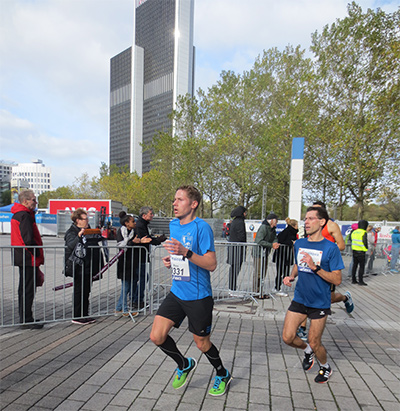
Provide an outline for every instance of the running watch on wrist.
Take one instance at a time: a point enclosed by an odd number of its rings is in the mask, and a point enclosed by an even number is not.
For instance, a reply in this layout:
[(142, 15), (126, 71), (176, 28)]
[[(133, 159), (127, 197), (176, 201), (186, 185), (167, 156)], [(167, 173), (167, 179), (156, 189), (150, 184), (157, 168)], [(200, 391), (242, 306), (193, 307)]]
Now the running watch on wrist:
[(188, 250), (188, 251), (184, 257), (183, 256), (183, 260), (187, 258), (188, 259), (192, 257), (193, 253), (191, 250)]
[(313, 271), (314, 273), (318, 273), (319, 270), (321, 270), (321, 266), (320, 265), (316, 265), (316, 267)]

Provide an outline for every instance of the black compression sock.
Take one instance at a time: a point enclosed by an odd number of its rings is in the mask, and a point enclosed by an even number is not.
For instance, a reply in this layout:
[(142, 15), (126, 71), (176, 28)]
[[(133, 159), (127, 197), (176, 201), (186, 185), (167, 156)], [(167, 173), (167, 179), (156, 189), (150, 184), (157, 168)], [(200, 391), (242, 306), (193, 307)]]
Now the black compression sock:
[(173, 359), (177, 364), (179, 369), (183, 370), (185, 368), (189, 365), (188, 361), (181, 353), (177, 347), (175, 341), (168, 335), (164, 343), (158, 346), (162, 351)]
[(210, 349), (206, 352), (204, 353), (210, 362), (216, 370), (218, 376), (224, 377), (226, 374), (226, 370), (222, 364), (222, 361), (220, 357), (218, 349), (212, 344)]

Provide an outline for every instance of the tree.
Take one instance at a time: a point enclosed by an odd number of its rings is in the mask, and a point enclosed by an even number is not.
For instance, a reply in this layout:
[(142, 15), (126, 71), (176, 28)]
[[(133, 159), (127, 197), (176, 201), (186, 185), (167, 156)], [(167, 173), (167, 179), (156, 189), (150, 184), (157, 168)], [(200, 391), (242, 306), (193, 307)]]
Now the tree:
[(68, 186), (62, 186), (55, 189), (57, 190), (49, 191), (45, 192), (39, 195), (38, 200), (38, 207), (41, 208), (48, 208), (49, 199), (71, 199), (75, 198), (75, 196), (73, 190)]
[(309, 137), (306, 151), (308, 171), (308, 187), (320, 184), (326, 178), (329, 182), (329, 196), (334, 198), (340, 187), (357, 203), (359, 212), (358, 218), (362, 217), (366, 201), (377, 196), (384, 185), (390, 184), (399, 172), (399, 166), (400, 76), (400, 53), (399, 38), (400, 10), (391, 14), (386, 14), (381, 10), (374, 11), (369, 9), (363, 14), (360, 6), (353, 2), (348, 7), (349, 16), (323, 29), (322, 33), (314, 32), (311, 49), (315, 55), (315, 64), (317, 79), (315, 92), (320, 110), (320, 118), (314, 132)]

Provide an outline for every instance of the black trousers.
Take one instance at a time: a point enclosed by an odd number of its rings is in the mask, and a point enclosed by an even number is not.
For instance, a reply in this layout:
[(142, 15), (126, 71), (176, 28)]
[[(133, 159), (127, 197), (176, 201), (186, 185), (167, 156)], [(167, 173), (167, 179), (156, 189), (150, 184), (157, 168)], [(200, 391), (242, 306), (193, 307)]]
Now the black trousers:
[(353, 262), (352, 277), (352, 281), (355, 282), (356, 280), (356, 276), (357, 268), (359, 265), (358, 280), (359, 282), (363, 282), (363, 279), (365, 267), (365, 262), (366, 252), (362, 251), (354, 251), (353, 249)]
[(26, 266), (19, 266), (19, 282), (18, 293), (19, 315), (20, 321), (21, 323), (28, 322), (33, 322), (34, 320), (32, 311), (32, 307), (35, 294), (35, 271), (34, 267)]
[(73, 290), (73, 318), (88, 317), (89, 307), (89, 297), (91, 289), (91, 278), (90, 269), (86, 269), (86, 271), (84, 267), (75, 266), (76, 268), (74, 273)]

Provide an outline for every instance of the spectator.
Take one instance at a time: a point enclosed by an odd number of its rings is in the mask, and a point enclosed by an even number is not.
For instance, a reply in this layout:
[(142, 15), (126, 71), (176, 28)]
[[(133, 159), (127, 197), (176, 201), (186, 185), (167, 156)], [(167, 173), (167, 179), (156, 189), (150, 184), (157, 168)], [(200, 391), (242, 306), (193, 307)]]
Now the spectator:
[(392, 239), (391, 260), (391, 268), (390, 272), (395, 273), (399, 273), (399, 270), (396, 269), (396, 264), (399, 256), (400, 248), (400, 230), (399, 232), (400, 227), (396, 226), (392, 232)]
[(287, 296), (288, 294), (282, 291), (282, 279), (289, 275), (290, 266), (293, 265), (294, 260), (293, 249), (293, 245), (297, 238), (298, 230), (298, 224), (297, 220), (288, 218), (286, 220), (287, 226), (284, 230), (277, 235), (278, 242), (281, 246), (274, 252), (273, 258), (273, 262), (276, 262), (275, 292), (277, 296)]
[(11, 221), (11, 246), (24, 246), (27, 248), (12, 248), (13, 265), (19, 267), (19, 281), (18, 294), (19, 318), (23, 328), (38, 329), (43, 328), (43, 324), (35, 323), (33, 316), (32, 308), (37, 284), (37, 278), (41, 273), (39, 266), (44, 264), (44, 256), (42, 248), (29, 248), (29, 246), (43, 246), (41, 237), (35, 221), (35, 210), (37, 202), (34, 192), (31, 190), (24, 190), (18, 195), (19, 203), (14, 204), (11, 210), (13, 214)]
[(368, 225), (367, 229), (367, 233), (368, 251), (366, 257), (366, 274), (372, 274), (373, 267), (373, 263), (375, 256), (375, 250), (376, 246), (375, 239), (375, 233), (372, 225)]
[[(353, 284), (357, 284), (361, 286), (367, 286), (363, 279), (365, 267), (365, 257), (368, 250), (368, 246), (367, 235), (366, 229), (368, 225), (368, 221), (364, 220), (360, 220), (358, 223), (358, 229), (354, 230), (351, 234), (351, 239), (353, 254), (352, 282)], [(357, 267), (359, 266), (358, 279), (357, 283), (356, 277)]]
[[(237, 287), (237, 278), (241, 269), (244, 257), (245, 251), (245, 247), (240, 245), (233, 245), (228, 247), (228, 253), (227, 262), (230, 266), (229, 271), (229, 291), (235, 291)], [(229, 242), (238, 243), (245, 243), (247, 239), (246, 238), (246, 229), (244, 220), (246, 215), (246, 208), (242, 206), (238, 206), (231, 212), (232, 222), (230, 227), (230, 231)]]
[[(148, 226), (153, 219), (154, 215), (153, 209), (148, 206), (142, 206), (139, 212), (139, 216), (136, 221), (135, 233), (141, 241), (143, 246), (138, 261), (136, 269), (139, 274), (139, 291), (135, 293), (132, 308), (141, 310), (145, 306), (144, 297), (144, 293), (147, 279), (146, 278), (146, 267), (149, 260), (150, 244), (155, 246), (160, 244), (167, 238), (163, 236), (158, 237), (150, 235), (149, 228)], [(150, 241), (143, 241), (143, 239), (150, 239)]]
[[(121, 280), (121, 293), (116, 306), (115, 315), (129, 316), (128, 299), (128, 294), (132, 303), (133, 297), (136, 293), (137, 275), (135, 270), (135, 266), (137, 262), (137, 252), (139, 251), (133, 249), (134, 244), (140, 244), (140, 239), (134, 235), (134, 229), (136, 225), (134, 217), (122, 211), (119, 214), (121, 226), (117, 232), (117, 246), (123, 248), (125, 250), (123, 255), (118, 259), (117, 268), (117, 278)], [(138, 316), (138, 312), (134, 312), (130, 315)]]
[(268, 263), (268, 257), (271, 249), (278, 249), (279, 245), (276, 233), (276, 229), (278, 218), (275, 213), (270, 213), (261, 225), (256, 234), (255, 241), (260, 247), (256, 248), (254, 253), (255, 261), (255, 269), (256, 275), (254, 281), (254, 291), (257, 293), (261, 293), (259, 298), (264, 298), (264, 293), (262, 287), (260, 286), (263, 282), (267, 271)]
[(66, 247), (65, 254), (65, 275), (73, 277), (73, 323), (83, 325), (94, 323), (95, 319), (88, 317), (89, 313), (89, 297), (91, 289), (92, 277), (99, 273), (104, 264), (104, 259), (98, 246), (102, 239), (101, 234), (92, 233), (88, 234), (85, 230), (90, 229), (87, 212), (83, 208), (78, 208), (71, 214), (72, 225), (67, 231), (64, 237)]

